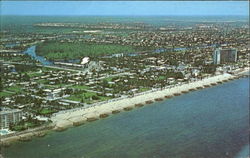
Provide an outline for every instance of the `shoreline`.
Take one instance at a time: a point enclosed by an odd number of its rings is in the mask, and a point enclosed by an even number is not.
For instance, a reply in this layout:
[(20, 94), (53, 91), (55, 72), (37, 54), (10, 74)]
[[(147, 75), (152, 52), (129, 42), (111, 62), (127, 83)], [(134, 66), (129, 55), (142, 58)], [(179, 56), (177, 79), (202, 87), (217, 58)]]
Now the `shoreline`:
[(14, 133), (8, 135), (2, 136), (0, 138), (1, 138), (0, 142), (0, 146), (8, 147), (9, 146), (13, 143), (19, 141), (24, 141), (22, 142), (29, 141), (34, 137), (43, 137), (55, 127), (55, 124), (52, 123), (39, 127), (28, 130), (23, 131)]
[(234, 79), (238, 79), (240, 74), (245, 73), (249, 71), (248, 69), (234, 75), (228, 74), (223, 74), (207, 78), (193, 82), (189, 83), (185, 83), (180, 85), (168, 87), (164, 89), (160, 90), (153, 90), (145, 92), (142, 94), (137, 94), (133, 97), (113, 99), (116, 101), (108, 101), (107, 103), (101, 104), (86, 108), (74, 109), (55, 114), (51, 119), (56, 125), (55, 129), (56, 128), (66, 128), (71, 127), (75, 124), (83, 122), (91, 122), (88, 120), (93, 120), (93, 118), (99, 119), (100, 116), (105, 114), (106, 115), (112, 114), (123, 111), (129, 111), (136, 107), (140, 107), (147, 104), (152, 104), (153, 102), (160, 101), (177, 96), (190, 92), (217, 85)]
[(107, 101), (103, 103), (97, 103), (90, 107), (85, 108), (83, 107), (60, 112), (55, 114), (51, 116), (52, 123), (48, 126), (52, 128), (49, 128), (29, 131), (25, 131), (4, 137), (1, 136), (0, 146), (8, 146), (12, 143), (18, 141), (30, 141), (34, 137), (42, 137), (46, 135), (50, 131), (58, 131), (58, 132), (66, 130), (68, 128), (82, 125), (88, 122), (92, 122), (100, 119), (108, 117), (109, 115), (119, 113), (124, 111), (128, 111), (154, 103), (154, 102), (163, 101), (171, 98), (177, 96), (205, 88), (207, 88), (233, 80), (241, 78), (241, 76), (248, 72), (249, 75), (249, 67), (233, 75), (229, 74), (223, 74), (219, 75), (188, 83), (172, 86), (167, 87), (162, 89), (158, 89), (144, 92), (139, 94), (135, 94), (135, 97), (121, 98), (117, 98)]

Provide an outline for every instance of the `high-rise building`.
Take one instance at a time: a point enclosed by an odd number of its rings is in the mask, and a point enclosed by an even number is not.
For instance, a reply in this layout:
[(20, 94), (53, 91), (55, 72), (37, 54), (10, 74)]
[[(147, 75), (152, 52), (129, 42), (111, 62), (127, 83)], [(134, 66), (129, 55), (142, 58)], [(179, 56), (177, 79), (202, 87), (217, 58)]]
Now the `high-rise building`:
[(227, 48), (225, 49), (221, 48), (217, 48), (214, 52), (213, 56), (214, 64), (222, 64), (226, 63), (235, 62), (237, 61), (237, 49), (233, 48)]
[(14, 124), (15, 124), (21, 121), (22, 117), (22, 111), (18, 109), (5, 109), (1, 111), (0, 112), (0, 129), (4, 129), (9, 128), (9, 127), (11, 123)]

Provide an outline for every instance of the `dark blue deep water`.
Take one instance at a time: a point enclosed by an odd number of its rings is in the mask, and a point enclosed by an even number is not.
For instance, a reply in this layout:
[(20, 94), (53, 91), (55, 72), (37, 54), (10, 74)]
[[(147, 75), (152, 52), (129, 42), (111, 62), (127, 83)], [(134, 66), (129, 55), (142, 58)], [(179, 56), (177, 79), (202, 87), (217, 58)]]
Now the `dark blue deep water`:
[(4, 157), (9, 158), (233, 158), (246, 153), (246, 147), (248, 147), (249, 125), (249, 80), (247, 77), (237, 80), (222, 84), (215, 87), (209, 88), (179, 96), (165, 101), (156, 103), (139, 108), (129, 112), (124, 112), (105, 119), (79, 126), (60, 133), (53, 132), (42, 138), (36, 138), (29, 142), (20, 142), (2, 150)]

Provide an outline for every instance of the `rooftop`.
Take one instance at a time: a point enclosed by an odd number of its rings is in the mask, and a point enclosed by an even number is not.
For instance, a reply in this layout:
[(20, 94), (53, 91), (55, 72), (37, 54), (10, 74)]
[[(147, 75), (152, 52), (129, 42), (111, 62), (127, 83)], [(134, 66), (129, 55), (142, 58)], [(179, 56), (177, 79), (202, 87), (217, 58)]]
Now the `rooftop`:
[(0, 114), (1, 115), (13, 113), (17, 112), (21, 112), (21, 110), (17, 109), (1, 109)]

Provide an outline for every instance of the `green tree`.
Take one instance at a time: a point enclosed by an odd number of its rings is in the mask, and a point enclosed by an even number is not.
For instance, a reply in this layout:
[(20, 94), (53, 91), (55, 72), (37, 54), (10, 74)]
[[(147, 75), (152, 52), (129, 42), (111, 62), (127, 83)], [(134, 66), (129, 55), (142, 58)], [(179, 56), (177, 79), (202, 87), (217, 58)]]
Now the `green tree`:
[(4, 89), (2, 81), (2, 77), (0, 77), (0, 92), (3, 91), (3, 87)]
[(26, 72), (23, 76), (23, 80), (25, 81), (29, 81), (30, 79), (30, 77)]
[(108, 81), (105, 79), (102, 81), (102, 86), (105, 87), (109, 87)]

